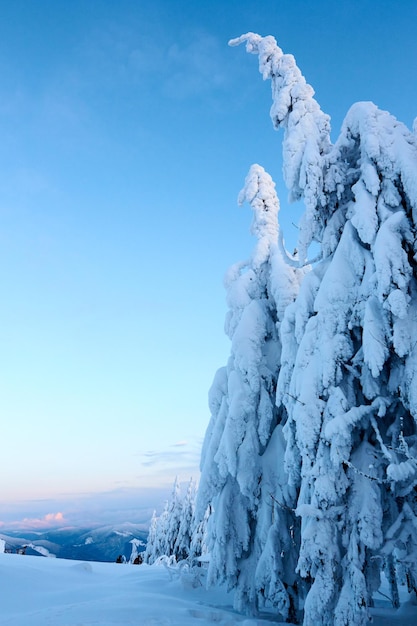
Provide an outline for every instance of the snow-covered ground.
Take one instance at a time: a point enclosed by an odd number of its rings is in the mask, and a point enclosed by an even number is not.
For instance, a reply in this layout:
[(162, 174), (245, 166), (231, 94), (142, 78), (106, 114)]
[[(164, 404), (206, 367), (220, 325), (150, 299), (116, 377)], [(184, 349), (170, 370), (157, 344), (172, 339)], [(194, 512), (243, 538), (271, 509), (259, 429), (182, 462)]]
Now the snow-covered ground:
[[(9, 554), (0, 554), (0, 624), (11, 626), (113, 626), (117, 625), (164, 626), (206, 626), (215, 624), (219, 626), (264, 626), (276, 621), (272, 618), (249, 618), (236, 614), (232, 608), (232, 597), (223, 590), (206, 590), (202, 587), (193, 588), (188, 577), (172, 576), (163, 565), (142, 566), (76, 561)], [(381, 596), (379, 607), (373, 610), (375, 626), (414, 626), (417, 622), (417, 604), (408, 601), (396, 612), (389, 607), (389, 602)]]

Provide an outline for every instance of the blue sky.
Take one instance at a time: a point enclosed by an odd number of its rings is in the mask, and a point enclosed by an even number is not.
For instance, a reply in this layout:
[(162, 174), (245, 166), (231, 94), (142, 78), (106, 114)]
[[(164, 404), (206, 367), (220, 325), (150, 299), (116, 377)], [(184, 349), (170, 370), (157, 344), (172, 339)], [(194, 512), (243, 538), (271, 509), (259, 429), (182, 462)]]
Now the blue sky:
[(229, 346), (222, 327), (226, 309), (222, 280), (228, 266), (247, 257), (252, 247), (250, 209), (237, 207), (236, 199), (250, 165), (258, 161), (275, 178), (282, 205), (281, 223), (288, 246), (294, 247), (301, 206), (288, 206), (281, 178), (281, 137), (273, 130), (269, 117), (270, 87), (257, 72), (257, 60), (240, 48), (229, 48), (226, 41), (250, 30), (275, 36), (283, 50), (294, 55), (323, 109), (331, 115), (334, 139), (350, 105), (359, 100), (371, 100), (410, 126), (417, 113), (417, 41), (415, 35), (417, 8), (415, 1), (353, 0), (212, 0), (208, 3), (182, 0), (71, 0), (0, 0), (0, 280), (2, 299), (0, 310), (0, 404), (2, 427), (0, 522), (11, 524), (24, 518), (51, 521), (44, 516), (61, 512), (67, 522), (130, 516), (131, 521), (145, 518), (151, 508), (161, 503), (176, 473), (184, 480), (197, 475), (199, 450), (208, 420), (207, 395), (215, 370), (226, 362)]

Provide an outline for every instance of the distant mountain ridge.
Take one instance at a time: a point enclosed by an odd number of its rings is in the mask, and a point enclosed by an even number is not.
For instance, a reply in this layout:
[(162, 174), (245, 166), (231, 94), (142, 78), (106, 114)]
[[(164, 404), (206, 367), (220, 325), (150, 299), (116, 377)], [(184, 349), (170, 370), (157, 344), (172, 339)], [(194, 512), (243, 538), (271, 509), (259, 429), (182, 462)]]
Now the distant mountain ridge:
[(128, 523), (86, 528), (66, 527), (41, 531), (6, 530), (0, 534), (0, 538), (5, 542), (4, 548), (6, 552), (88, 561), (113, 562), (122, 557), (129, 561), (132, 553), (133, 539), (138, 546), (137, 550), (141, 552), (146, 548), (147, 532), (143, 530), (143, 525)]

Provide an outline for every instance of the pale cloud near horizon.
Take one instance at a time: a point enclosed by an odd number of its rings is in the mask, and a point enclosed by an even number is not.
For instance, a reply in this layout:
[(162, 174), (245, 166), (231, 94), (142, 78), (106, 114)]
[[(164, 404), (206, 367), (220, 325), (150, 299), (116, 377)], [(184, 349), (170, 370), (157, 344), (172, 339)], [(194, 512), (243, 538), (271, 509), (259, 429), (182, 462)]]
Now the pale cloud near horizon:
[[(115, 525), (126, 522), (136, 523), (147, 529), (154, 510), (159, 514), (171, 492), (171, 479), (162, 485), (145, 487), (120, 487), (110, 491), (95, 493), (76, 493), (55, 498), (11, 503), (1, 506), (0, 517), (0, 532), (22, 530), (41, 531), (61, 527), (91, 527), (103, 525)], [(54, 510), (58, 512), (51, 513)]]
[(142, 524), (144, 528), (148, 527), (153, 511), (162, 512), (165, 501), (169, 499), (175, 477), (185, 485), (192, 478), (198, 478), (202, 439), (180, 439), (159, 449), (140, 451), (134, 456), (139, 457), (139, 471), (132, 484), (132, 479), (114, 481), (115, 489), (104, 491), (77, 492), (24, 501), (16, 500), (2, 504), (0, 514), (0, 529), (19, 530), (46, 530), (58, 527), (106, 525), (127, 522)]
[(15, 528), (22, 530), (46, 530), (55, 527), (59, 527), (65, 524), (66, 522), (64, 515), (61, 511), (56, 513), (47, 513), (41, 518), (24, 518), (21, 520), (16, 520), (5, 523), (7, 522), (0, 521), (0, 527), (6, 527), (10, 529)]

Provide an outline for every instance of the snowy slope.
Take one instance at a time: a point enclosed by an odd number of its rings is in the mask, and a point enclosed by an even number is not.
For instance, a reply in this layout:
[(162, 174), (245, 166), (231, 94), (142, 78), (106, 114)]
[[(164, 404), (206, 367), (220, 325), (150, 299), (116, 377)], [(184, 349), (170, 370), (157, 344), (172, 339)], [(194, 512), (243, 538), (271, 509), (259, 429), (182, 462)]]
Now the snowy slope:
[[(208, 591), (201, 587), (193, 588), (187, 579), (183, 580), (171, 575), (164, 566), (148, 566), (120, 565), (112, 563), (85, 563), (66, 560), (6, 554), (0, 554), (0, 624), (10, 626), (125, 626), (133, 624), (144, 626), (208, 626), (214, 623), (220, 626), (265, 626), (275, 619), (247, 618), (237, 614), (231, 608), (233, 598), (219, 588)], [(417, 621), (417, 605), (408, 602), (396, 613), (389, 607), (389, 603), (382, 598), (380, 607), (373, 610), (375, 617), (374, 626), (414, 626)]]

